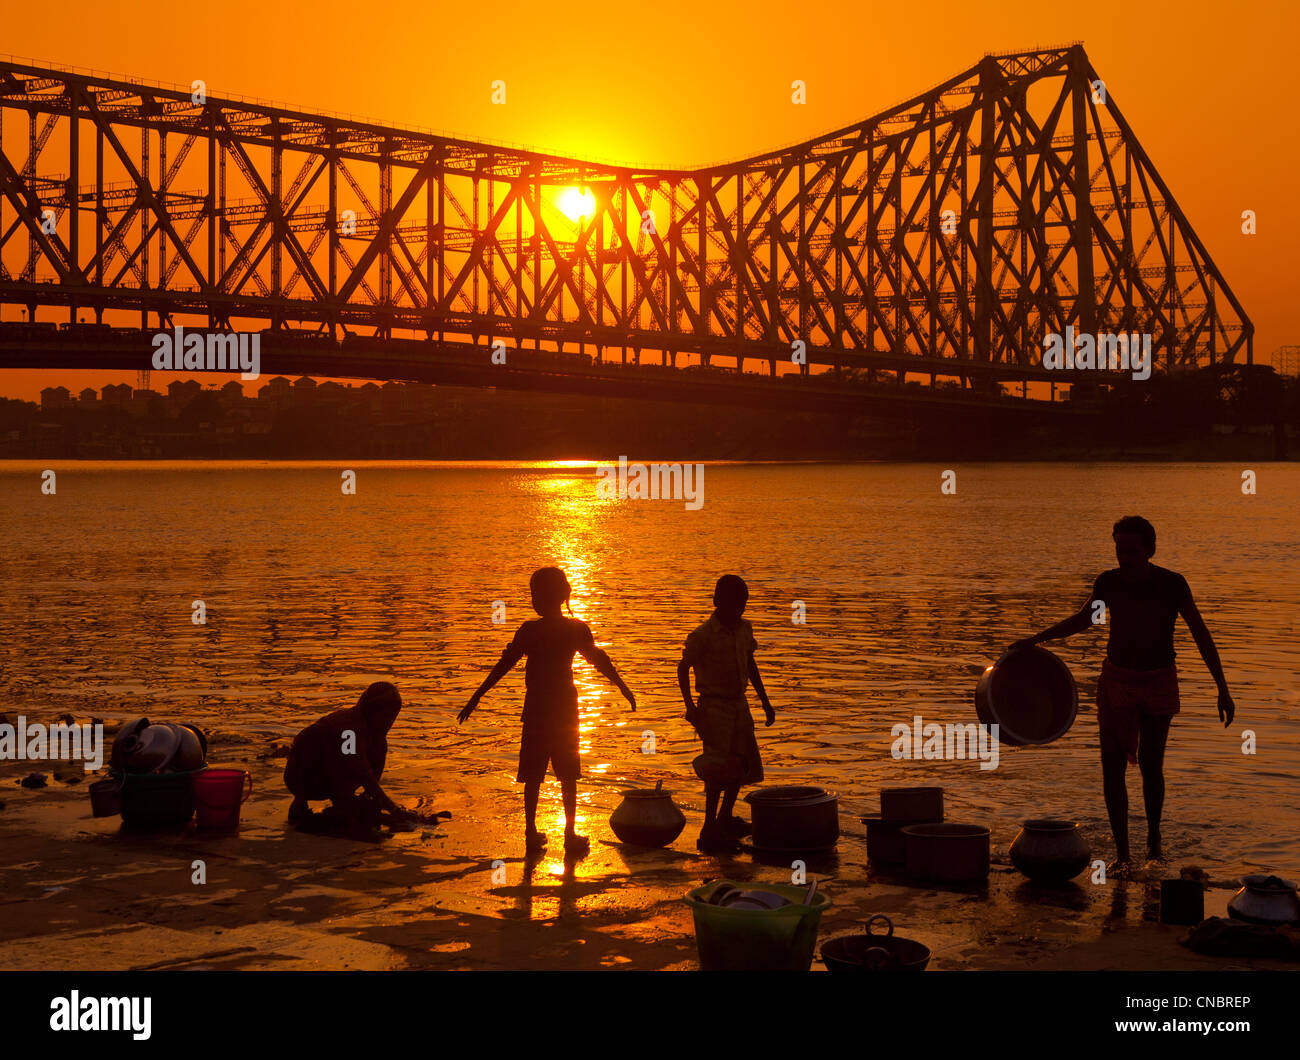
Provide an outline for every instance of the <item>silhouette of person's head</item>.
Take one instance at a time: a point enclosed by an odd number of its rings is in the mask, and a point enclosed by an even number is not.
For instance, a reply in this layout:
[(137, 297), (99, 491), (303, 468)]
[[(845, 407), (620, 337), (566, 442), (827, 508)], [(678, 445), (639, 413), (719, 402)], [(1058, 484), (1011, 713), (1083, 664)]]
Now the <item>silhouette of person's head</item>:
[(570, 602), (571, 587), (563, 571), (556, 567), (543, 567), (534, 572), (530, 579), (530, 591), (534, 610), (541, 616), (559, 615), (561, 603), (572, 613)]
[(400, 694), (393, 684), (381, 681), (373, 683), (362, 693), (355, 708), (365, 717), (368, 726), (379, 732), (388, 732), (401, 710), (402, 702)]
[(719, 617), (727, 621), (734, 621), (739, 619), (743, 613), (747, 604), (749, 594), (747, 586), (743, 579), (733, 574), (723, 575), (717, 582), (714, 591), (713, 602)]
[(1113, 527), (1116, 556), (1121, 568), (1128, 569), (1139, 569), (1146, 565), (1156, 550), (1156, 532), (1152, 524), (1141, 516), (1127, 516), (1117, 520)]

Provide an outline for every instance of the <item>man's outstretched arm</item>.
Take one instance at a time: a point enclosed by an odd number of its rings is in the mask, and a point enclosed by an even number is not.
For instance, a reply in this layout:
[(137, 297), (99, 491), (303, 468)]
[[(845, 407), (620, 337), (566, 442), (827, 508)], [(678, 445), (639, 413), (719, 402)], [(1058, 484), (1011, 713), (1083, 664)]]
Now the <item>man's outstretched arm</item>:
[(1218, 652), (1212, 637), (1189, 592), (1179, 611), (1186, 622), (1201, 655), (1218, 688), (1218, 710), (1220, 718), (1226, 727), (1231, 724), (1235, 716), (1235, 705), (1230, 695)]
[(1067, 637), (1093, 626), (1091, 604), (1091, 598), (1077, 613), (1039, 633), (1015, 642), (1009, 647), (1014, 650), (1034, 646), (1045, 641)]

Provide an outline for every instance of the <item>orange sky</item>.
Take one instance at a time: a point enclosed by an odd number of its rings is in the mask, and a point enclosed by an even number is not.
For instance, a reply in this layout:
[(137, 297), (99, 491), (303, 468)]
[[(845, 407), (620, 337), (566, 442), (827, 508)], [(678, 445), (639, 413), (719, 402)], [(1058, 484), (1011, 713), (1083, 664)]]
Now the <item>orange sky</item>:
[[(522, 3), (514, 0), (448, 5), (396, 0), (375, 7), (346, 0), (315, 0), (311, 5), (230, 0), (215, 7), (149, 0), (66, 0), (55, 7), (8, 4), (1, 47), (18, 56), (180, 84), (202, 77), (210, 93), (252, 96), (604, 160), (663, 165), (723, 161), (801, 139), (853, 122), (973, 65), (985, 53), (1083, 42), (1096, 69), (1256, 325), (1255, 355), (1262, 362), (1282, 344), (1300, 344), (1294, 292), (1300, 256), (1295, 173), (1300, 170), (1300, 124), (1292, 89), (1300, 16), (1288, 0), (1232, 4), (1094, 0), (1069, 6), (1004, 1), (892, 4), (772, 0), (719, 3), (664, 0), (624, 6)], [(128, 373), (0, 372), (0, 395), (32, 398), (45, 385), (87, 386), (134, 378)], [(808, 83), (807, 105), (790, 104), (790, 83), (797, 77)], [(507, 105), (491, 105), (490, 84), (498, 78), (507, 82)], [(1258, 235), (1240, 232), (1242, 210), (1257, 211)]]

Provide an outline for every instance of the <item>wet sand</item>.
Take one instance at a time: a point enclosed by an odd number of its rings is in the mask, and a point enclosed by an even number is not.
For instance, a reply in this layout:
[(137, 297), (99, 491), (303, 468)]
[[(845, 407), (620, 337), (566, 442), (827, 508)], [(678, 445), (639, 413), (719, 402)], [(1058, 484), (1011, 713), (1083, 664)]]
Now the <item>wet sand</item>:
[[(757, 863), (751, 855), (718, 858), (697, 854), (693, 845), (701, 820), (695, 792), (677, 793), (689, 822), (672, 849), (647, 850), (620, 845), (607, 825), (618, 796), (584, 787), (581, 829), (592, 838), (591, 854), (566, 870), (562, 853), (558, 784), (547, 782), (539, 811), (554, 850), (528, 866), (523, 857), (521, 796), (501, 791), (499, 776), (452, 777), (441, 795), (418, 808), (453, 813), (439, 828), (394, 834), (375, 844), (303, 834), (285, 824), (288, 801), (281, 782), (283, 744), (267, 744), (242, 763), (255, 782), (238, 834), (212, 837), (189, 828), (179, 835), (143, 836), (119, 832), (119, 818), (92, 818), (86, 780), (68, 785), (48, 769), (49, 787), (29, 791), (16, 785), (33, 763), (0, 765), (0, 829), (7, 857), (0, 871), (0, 970), (254, 969), (299, 970), (477, 969), (680, 970), (697, 968), (691, 913), (681, 898), (689, 888), (714, 877), (788, 883), (789, 869)], [(835, 903), (822, 922), (820, 940), (856, 931), (874, 911), (890, 914), (899, 934), (923, 941), (934, 950), (930, 969), (1106, 970), (1294, 968), (1277, 962), (1204, 957), (1177, 944), (1186, 930), (1157, 923), (1158, 885), (1147, 880), (1045, 889), (1030, 885), (1005, 859), (1013, 834), (993, 834), (993, 870), (986, 889), (916, 887), (867, 867), (863, 825), (844, 813), (838, 853), (808, 866)], [(1236, 881), (1215, 879), (1206, 893), (1206, 915), (1224, 915)], [(400, 803), (404, 768), (415, 778), (409, 762), (384, 778)], [(191, 883), (195, 860), (206, 862), (207, 883)], [(505, 884), (493, 882), (494, 860), (504, 861)]]

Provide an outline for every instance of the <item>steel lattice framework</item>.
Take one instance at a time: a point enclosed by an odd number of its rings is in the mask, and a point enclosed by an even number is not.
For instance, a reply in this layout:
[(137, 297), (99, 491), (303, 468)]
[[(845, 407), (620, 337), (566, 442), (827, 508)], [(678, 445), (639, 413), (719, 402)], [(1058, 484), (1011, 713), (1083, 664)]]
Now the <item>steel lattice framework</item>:
[[(473, 341), (499, 336), (520, 347), (571, 344), (677, 363), (678, 354), (789, 363), (791, 343), (804, 341), (810, 361), (956, 377), (972, 387), (980, 378), (1037, 378), (1045, 332), (1150, 332), (1161, 370), (1251, 359), (1253, 326), (1079, 45), (993, 57), (910, 100), (833, 134), (733, 163), (689, 170), (619, 167), (252, 103), (11, 62), (0, 65), (0, 304), (94, 316), (137, 311), (141, 327), (196, 321), (213, 328), (302, 324), (331, 334), (409, 335)], [(572, 187), (591, 190), (590, 216), (572, 222), (558, 207), (559, 196)]]

